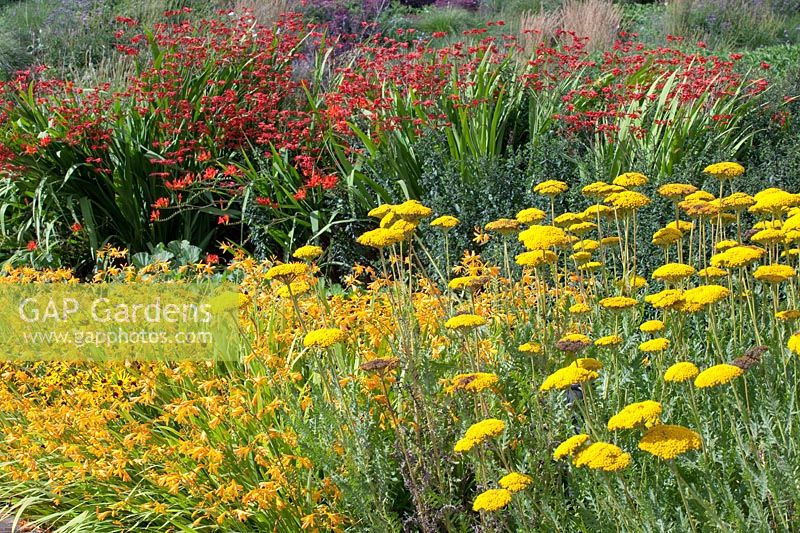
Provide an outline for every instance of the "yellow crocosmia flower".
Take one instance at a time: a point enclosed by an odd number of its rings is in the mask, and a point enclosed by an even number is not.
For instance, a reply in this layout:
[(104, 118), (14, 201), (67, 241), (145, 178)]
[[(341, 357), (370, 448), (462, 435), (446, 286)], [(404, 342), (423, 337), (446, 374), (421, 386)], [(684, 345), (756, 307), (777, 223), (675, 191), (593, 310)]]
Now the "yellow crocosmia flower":
[(638, 447), (642, 450), (663, 459), (668, 460), (693, 450), (700, 450), (702, 447), (702, 441), (700, 435), (696, 432), (682, 426), (659, 424), (651, 428), (644, 434), (639, 443)]

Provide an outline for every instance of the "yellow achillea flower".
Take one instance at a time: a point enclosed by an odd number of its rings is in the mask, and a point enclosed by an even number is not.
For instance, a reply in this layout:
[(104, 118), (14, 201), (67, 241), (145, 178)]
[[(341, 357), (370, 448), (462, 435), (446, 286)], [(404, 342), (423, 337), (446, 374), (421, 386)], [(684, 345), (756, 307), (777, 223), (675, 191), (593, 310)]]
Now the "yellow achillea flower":
[(597, 181), (585, 186), (581, 190), (581, 192), (584, 196), (592, 198), (601, 198), (609, 193), (609, 184), (605, 182), (601, 181)]
[(793, 309), (795, 310), (786, 310), (775, 313), (775, 318), (782, 321), (796, 320), (796, 319), (800, 318), (800, 310)]
[(588, 370), (599, 370), (603, 368), (602, 363), (598, 360), (594, 358), (579, 358), (571, 364), (580, 368)]
[(560, 444), (553, 452), (553, 457), (556, 461), (573, 455), (585, 445), (589, 439), (589, 435), (585, 434), (579, 434), (569, 438)]
[(643, 323), (639, 326), (640, 331), (647, 333), (658, 332), (664, 330), (665, 326), (664, 322), (660, 320), (650, 320)]
[(532, 483), (533, 479), (529, 476), (520, 473), (512, 472), (501, 478), (498, 483), (501, 487), (513, 493), (519, 492), (525, 489)]
[(660, 247), (668, 246), (678, 241), (683, 237), (683, 233), (680, 231), (672, 228), (668, 228), (661, 228), (654, 233), (652, 237), (652, 244)]
[(516, 218), (520, 223), (527, 224), (533, 224), (541, 221), (546, 217), (546, 213), (542, 210), (535, 208), (528, 208), (520, 211), (516, 214)]
[(639, 209), (648, 205), (651, 200), (643, 194), (633, 191), (625, 191), (613, 194), (607, 197), (605, 201), (610, 203), (615, 209), (625, 211)]
[(373, 218), (382, 219), (391, 212), (394, 207), (392, 204), (383, 204), (379, 206), (372, 209), (368, 212), (368, 216)]
[(509, 504), (511, 500), (511, 493), (509, 490), (501, 488), (502, 489), (490, 489), (485, 491), (477, 496), (473, 503), (473, 511), (478, 512), (482, 511), (491, 512), (497, 511), (503, 508)]
[(299, 248), (293, 253), (293, 257), (302, 260), (311, 260), (316, 258), (323, 254), (323, 250), (321, 247), (312, 245), (306, 245)]
[(566, 228), (571, 225), (577, 223), (581, 221), (579, 214), (570, 212), (566, 212), (557, 216), (553, 221), (553, 225), (558, 226), (556, 227)]
[(621, 344), (623, 339), (619, 336), (615, 335), (610, 335), (608, 336), (601, 337), (594, 341), (594, 345), (600, 347), (606, 347), (615, 346)]
[(734, 240), (723, 240), (718, 242), (715, 246), (715, 250), (719, 252), (723, 252), (740, 244)]
[(520, 229), (521, 223), (515, 219), (502, 218), (497, 220), (490, 222), (485, 225), (485, 229), (488, 231), (493, 231), (501, 234), (502, 235), (509, 235), (518, 232)]
[(751, 236), (751, 241), (760, 244), (774, 244), (782, 241), (785, 234), (783, 230), (770, 228), (761, 230)]
[(669, 289), (645, 296), (645, 301), (655, 308), (660, 309), (671, 308), (679, 304), (682, 300), (683, 291), (675, 289)]
[(697, 191), (697, 187), (690, 184), (680, 183), (669, 183), (658, 187), (657, 193), (662, 196), (671, 200), (675, 201), (691, 194)]
[(639, 344), (638, 349), (646, 353), (663, 351), (669, 348), (670, 342), (668, 339), (661, 337), (645, 341)]
[(794, 268), (788, 265), (774, 264), (770, 265), (763, 265), (758, 267), (753, 274), (754, 278), (760, 281), (770, 283), (779, 283), (784, 282), (796, 275)]
[(304, 263), (286, 263), (271, 267), (267, 272), (265, 276), (267, 280), (278, 279), (284, 281), (291, 280), (291, 279), (304, 274), (308, 272), (308, 265)]
[(571, 333), (565, 335), (555, 343), (555, 347), (560, 350), (574, 353), (583, 349), (591, 345), (592, 343), (591, 339), (586, 335), (577, 333)]
[(283, 298), (289, 298), (292, 296), (298, 296), (304, 294), (310, 290), (310, 285), (305, 281), (293, 281), (290, 283), (281, 285), (276, 291), (277, 295)]
[(616, 236), (612, 236), (610, 237), (605, 237), (600, 240), (601, 246), (607, 247), (618, 246), (621, 241), (620, 237)]
[(691, 313), (701, 311), (707, 307), (716, 303), (727, 297), (730, 293), (728, 288), (718, 285), (702, 285), (688, 290), (683, 293), (682, 300), (679, 305), (679, 310)]
[(583, 264), (587, 262), (591, 259), (592, 255), (590, 252), (576, 252), (569, 257), (574, 260), (576, 264)]
[(748, 208), (748, 212), (759, 215), (778, 215), (788, 208), (797, 206), (800, 202), (800, 196), (796, 194), (792, 194), (777, 188), (772, 188), (759, 192), (755, 196), (756, 203)]
[(480, 288), (485, 282), (485, 278), (478, 276), (463, 276), (454, 278), (448, 283), (448, 286), (451, 290), (470, 289)]
[(463, 438), (458, 441), (454, 448), (454, 452), (459, 452), (468, 451), (480, 444), (487, 439), (495, 437), (501, 434), (505, 428), (505, 423), (499, 419), (489, 418), (471, 425), (467, 430)]
[(518, 254), (515, 258), (515, 262), (521, 266), (535, 268), (546, 264), (550, 264), (556, 262), (558, 258), (557, 254), (549, 250), (532, 250), (534, 251), (529, 251)]
[(432, 210), (416, 200), (409, 200), (393, 207), (392, 211), (398, 216), (408, 221), (416, 221), (431, 216)]
[(664, 375), (664, 382), (684, 382), (694, 378), (700, 373), (698, 368), (694, 363), (683, 361), (685, 362), (679, 362), (672, 365), (667, 369)]
[(753, 227), (753, 229), (758, 231), (766, 229), (781, 229), (783, 225), (782, 221), (778, 219), (774, 220), (763, 220), (757, 223)]
[(724, 208), (736, 211), (742, 211), (755, 204), (755, 199), (751, 196), (745, 193), (739, 192), (735, 192), (728, 196), (721, 199), (721, 204)]
[(453, 228), (460, 223), (459, 219), (455, 217), (446, 215), (436, 218), (429, 224), (433, 227), (439, 228), (443, 230), (448, 230)]
[(602, 263), (595, 261), (591, 261), (579, 265), (578, 268), (580, 271), (591, 272), (598, 270), (602, 267)]
[(536, 185), (532, 190), (536, 193), (545, 196), (556, 196), (568, 190), (569, 186), (565, 182), (556, 180), (547, 180)]
[(644, 174), (633, 172), (626, 172), (616, 177), (612, 182), (613, 185), (629, 188), (639, 187), (647, 184), (649, 180)]
[(560, 369), (548, 376), (539, 388), (540, 391), (547, 391), (553, 389), (564, 389), (573, 385), (597, 379), (599, 375), (596, 371), (583, 368), (575, 364), (571, 365)]
[(613, 297), (607, 297), (600, 300), (599, 305), (604, 308), (612, 310), (621, 310), (630, 308), (638, 304), (637, 300), (633, 298), (621, 296), (617, 296)]
[(573, 244), (573, 250), (577, 252), (594, 252), (600, 247), (600, 243), (598, 241), (589, 239), (585, 239), (577, 242)]
[(473, 314), (460, 314), (452, 317), (446, 321), (445, 328), (453, 330), (469, 329), (485, 325), (486, 321), (483, 317)]
[(665, 227), (671, 229), (675, 229), (682, 232), (682, 233), (686, 233), (692, 230), (694, 223), (690, 221), (679, 220), (677, 221), (673, 221), (665, 225)]
[(584, 303), (577, 303), (573, 305), (568, 308), (569, 313), (577, 315), (591, 312), (591, 307)]
[(537, 353), (535, 354), (541, 353), (542, 349), (541, 345), (537, 343), (533, 342), (528, 342), (523, 344), (518, 347), (519, 351), (525, 353)]
[(568, 231), (577, 235), (581, 235), (589, 231), (593, 230), (597, 228), (597, 224), (590, 222), (581, 222), (570, 225), (567, 229)]
[(737, 377), (741, 376), (744, 371), (740, 367), (728, 364), (717, 364), (701, 372), (694, 380), (694, 385), (699, 388), (707, 388), (728, 383)]
[(379, 249), (396, 244), (405, 240), (406, 236), (403, 232), (395, 229), (378, 228), (366, 232), (359, 236), (356, 240), (357, 243), (367, 246)]
[(745, 169), (741, 164), (734, 162), (720, 162), (707, 166), (703, 171), (703, 172), (711, 175), (720, 180), (728, 180), (743, 174)]
[(548, 250), (554, 247), (563, 246), (571, 242), (568, 236), (562, 229), (552, 226), (533, 225), (518, 234), (518, 240), (529, 250)]
[(455, 391), (462, 390), (470, 392), (480, 392), (493, 387), (499, 382), (498, 376), (491, 373), (478, 372), (476, 373), (458, 374), (451, 379), (449, 385), (444, 388), (445, 392), (452, 395)]
[(667, 283), (676, 283), (694, 274), (696, 271), (693, 267), (680, 263), (668, 263), (655, 269), (652, 274), (652, 278)]
[(713, 279), (728, 276), (728, 271), (717, 267), (711, 266), (698, 271), (697, 275), (702, 278), (709, 279)]
[(800, 355), (800, 332), (799, 332), (792, 335), (789, 339), (787, 343), (787, 347), (793, 352)]
[(598, 217), (602, 217), (613, 218), (614, 210), (608, 206), (600, 204), (595, 204), (588, 207), (583, 211), (581, 215), (585, 220), (594, 219), (596, 220)]
[(336, 328), (324, 328), (311, 331), (304, 336), (303, 343), (306, 348), (312, 347), (327, 348), (344, 340), (345, 336), (344, 332), (340, 329)]
[(662, 412), (662, 407), (660, 403), (651, 400), (647, 400), (642, 402), (631, 403), (609, 419), (607, 427), (612, 431), (624, 429), (632, 429), (638, 426), (650, 427), (660, 422), (660, 416)]
[(696, 432), (682, 426), (660, 424), (649, 429), (643, 436), (638, 445), (639, 449), (666, 460), (672, 459), (682, 454), (692, 450), (700, 450), (702, 447), (702, 441), (700, 435)]
[(577, 452), (573, 458), (573, 464), (577, 467), (584, 467), (610, 472), (615, 472), (623, 469), (630, 465), (631, 456), (618, 447), (610, 443), (598, 442), (590, 445)]

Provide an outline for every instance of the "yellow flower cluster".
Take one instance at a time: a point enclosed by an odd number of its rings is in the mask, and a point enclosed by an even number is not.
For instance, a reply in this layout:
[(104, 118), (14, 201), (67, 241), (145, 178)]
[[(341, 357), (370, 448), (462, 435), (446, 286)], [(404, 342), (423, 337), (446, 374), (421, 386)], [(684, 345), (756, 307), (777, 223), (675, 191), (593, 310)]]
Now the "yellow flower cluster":
[(467, 330), (482, 326), (486, 324), (486, 319), (478, 315), (472, 314), (460, 314), (452, 317), (445, 322), (445, 328), (452, 330)]
[(476, 423), (470, 426), (467, 430), (463, 438), (458, 441), (454, 448), (454, 452), (463, 452), (468, 451), (488, 439), (499, 436), (505, 428), (505, 423), (499, 419), (489, 418)]
[(660, 416), (662, 412), (662, 407), (660, 403), (650, 400), (629, 404), (618, 413), (611, 417), (607, 425), (608, 429), (612, 431), (623, 429), (632, 429), (641, 426), (650, 427), (660, 422)]
[(718, 364), (704, 370), (695, 378), (694, 385), (699, 388), (707, 388), (725, 384), (742, 375), (745, 372), (739, 367), (728, 364)]
[(696, 432), (682, 426), (674, 425), (659, 424), (652, 427), (643, 435), (638, 445), (639, 449), (666, 460), (672, 459), (680, 455), (693, 450), (700, 450), (702, 447), (702, 441), (700, 435)]
[(314, 330), (306, 334), (303, 340), (304, 347), (312, 347), (327, 348), (344, 340), (345, 336), (344, 332), (340, 329), (336, 328), (324, 328), (320, 329)]

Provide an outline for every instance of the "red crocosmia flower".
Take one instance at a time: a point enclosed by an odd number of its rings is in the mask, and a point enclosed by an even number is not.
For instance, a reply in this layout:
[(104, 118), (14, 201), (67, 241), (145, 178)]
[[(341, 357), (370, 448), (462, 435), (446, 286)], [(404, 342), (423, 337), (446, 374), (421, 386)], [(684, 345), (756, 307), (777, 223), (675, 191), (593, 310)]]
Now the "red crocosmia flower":
[(217, 222), (220, 225), (225, 225), (229, 224), (230, 219), (230, 215), (222, 215), (224, 216), (219, 216)]
[(32, 155), (37, 153), (38, 149), (36, 146), (26, 144), (25, 146), (24, 144), (24, 153), (27, 155)]
[(256, 200), (257, 205), (267, 207), (275, 207), (276, 205), (274, 201), (269, 198), (265, 197), (257, 197)]
[(328, 190), (333, 189), (336, 185), (338, 181), (338, 177), (335, 175), (326, 175), (321, 181), (322, 188)]
[(37, 249), (38, 248), (38, 244), (33, 240), (29, 240), (26, 246), (26, 249), (29, 251), (33, 251)]
[(771, 65), (769, 63), (765, 62), (761, 62), (760, 65), (761, 68), (765, 70), (769, 70), (771, 67)]
[(305, 200), (306, 198), (306, 190), (304, 189), (297, 189), (297, 191), (294, 195), (294, 199), (297, 200)]
[(201, 162), (205, 162), (211, 160), (211, 156), (209, 152), (204, 150), (199, 153), (197, 157), (197, 161)]
[(206, 263), (211, 265), (218, 264), (220, 259), (218, 255), (210, 253), (206, 255), (205, 260)]
[(207, 167), (203, 173), (204, 178), (208, 180), (214, 179), (218, 173), (218, 170), (214, 167)]
[(48, 146), (51, 142), (52, 140), (50, 136), (48, 135), (44, 135), (46, 136), (41, 137), (39, 142), (40, 146), (44, 147)]
[(158, 208), (164, 208), (168, 207), (170, 203), (170, 199), (166, 197), (161, 197), (157, 199), (153, 205), (153, 207)]
[(81, 231), (82, 230), (82, 226), (80, 223), (76, 222), (70, 227), (70, 228), (73, 233), (77, 233)]
[(160, 218), (160, 211), (156, 210), (152, 210), (150, 216), (150, 222), (154, 222), (159, 220)]

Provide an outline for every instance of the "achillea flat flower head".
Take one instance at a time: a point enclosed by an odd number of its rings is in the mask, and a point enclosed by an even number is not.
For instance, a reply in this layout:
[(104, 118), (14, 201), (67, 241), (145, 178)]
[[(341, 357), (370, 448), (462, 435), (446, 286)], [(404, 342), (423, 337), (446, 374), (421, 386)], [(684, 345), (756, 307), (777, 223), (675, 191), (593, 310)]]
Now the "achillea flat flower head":
[(742, 375), (744, 371), (740, 368), (736, 366), (728, 364), (717, 364), (703, 371), (695, 378), (694, 385), (699, 388), (707, 388), (725, 384)]
[(650, 320), (643, 323), (639, 326), (639, 330), (645, 333), (653, 333), (662, 331), (665, 329), (665, 325), (663, 321), (659, 320)]
[(786, 321), (797, 320), (800, 316), (800, 310), (796, 309), (788, 310), (779, 311), (775, 314), (775, 318), (781, 321)]
[(459, 453), (470, 450), (486, 440), (500, 435), (505, 428), (505, 423), (499, 419), (489, 418), (471, 425), (467, 430), (463, 438), (458, 441), (454, 447), (454, 451)]
[(312, 347), (327, 348), (344, 340), (345, 336), (344, 332), (340, 329), (336, 328), (324, 328), (311, 331), (305, 335), (303, 343), (306, 348)]
[(293, 257), (297, 259), (304, 260), (313, 260), (322, 255), (323, 251), (322, 247), (311, 245), (306, 245), (299, 248), (293, 253)]
[(290, 298), (293, 296), (298, 296), (310, 291), (310, 286), (308, 282), (300, 280), (301, 281), (292, 281), (288, 284), (282, 284), (277, 288), (276, 293), (279, 296), (283, 298)]
[(700, 373), (698, 368), (694, 363), (683, 361), (685, 362), (679, 362), (672, 365), (667, 369), (664, 375), (664, 382), (684, 382), (695, 378)]
[(569, 307), (568, 311), (570, 314), (577, 315), (585, 314), (591, 312), (591, 307), (584, 303), (576, 303)]
[(708, 166), (702, 171), (720, 180), (728, 180), (743, 174), (745, 169), (741, 164), (734, 162), (719, 162)]
[(482, 276), (476, 276), (463, 276), (454, 278), (448, 283), (448, 287), (452, 290), (464, 290), (468, 289), (473, 290), (478, 290), (484, 286), (489, 281), (488, 277)]
[(547, 180), (536, 185), (532, 190), (536, 193), (545, 196), (556, 196), (568, 190), (569, 186), (565, 182), (556, 180)]
[(607, 297), (600, 300), (599, 305), (605, 309), (614, 310), (624, 310), (635, 306), (639, 303), (636, 299), (622, 296), (615, 296), (613, 297)]
[(789, 339), (787, 343), (788, 349), (794, 353), (800, 355), (800, 332), (793, 334)]
[(647, 184), (649, 180), (644, 174), (633, 172), (626, 172), (616, 177), (611, 184), (627, 188), (636, 188)]
[(546, 213), (542, 210), (535, 208), (528, 208), (522, 210), (518, 212), (516, 216), (516, 220), (523, 224), (534, 224), (539, 222), (546, 218)]
[(502, 235), (508, 235), (519, 232), (521, 224), (517, 219), (502, 218), (488, 223), (484, 226), (486, 230), (496, 232)]
[(382, 219), (391, 212), (394, 207), (392, 204), (383, 204), (370, 210), (367, 215), (370, 217), (378, 219)]
[(524, 267), (535, 268), (547, 264), (555, 263), (558, 259), (557, 253), (548, 250), (531, 250), (533, 251), (522, 252), (515, 257), (515, 262), (519, 265)]
[(609, 184), (605, 182), (601, 181), (597, 181), (585, 186), (581, 189), (581, 193), (585, 196), (591, 198), (601, 198), (605, 197), (608, 193)]
[(599, 375), (596, 371), (583, 368), (573, 364), (569, 366), (559, 369), (546, 378), (540, 387), (539, 391), (545, 391), (553, 389), (564, 389), (573, 385), (597, 379)]
[(655, 269), (652, 274), (652, 278), (667, 283), (676, 283), (694, 274), (697, 271), (692, 267), (682, 263), (668, 263)]
[(445, 328), (452, 330), (464, 330), (471, 329), (482, 326), (486, 324), (486, 319), (478, 315), (472, 314), (461, 314), (452, 317), (445, 322)]
[(608, 336), (604, 336), (599, 338), (595, 340), (594, 345), (600, 347), (608, 347), (615, 346), (621, 344), (623, 340), (620, 336), (614, 335), (610, 335)]
[(796, 275), (795, 269), (788, 265), (772, 264), (770, 265), (763, 265), (758, 267), (753, 274), (754, 278), (760, 281), (768, 283), (783, 283)]
[(710, 266), (697, 272), (697, 274), (700, 278), (707, 279), (713, 279), (725, 277), (729, 274), (728, 271), (718, 267)]
[(651, 295), (645, 296), (645, 301), (655, 308), (658, 309), (664, 309), (673, 308), (677, 305), (679, 305), (682, 300), (683, 291), (676, 289), (667, 289)]
[(380, 249), (396, 244), (405, 240), (406, 236), (402, 231), (385, 228), (378, 228), (364, 233), (355, 240), (362, 245)]
[(756, 200), (751, 196), (742, 192), (735, 192), (728, 196), (721, 198), (721, 204), (724, 209), (729, 209), (735, 211), (743, 211), (755, 204)]
[(703, 285), (684, 291), (681, 302), (677, 306), (680, 311), (693, 313), (701, 311), (729, 296), (730, 292), (728, 288), (718, 285)]
[(478, 495), (475, 499), (472, 507), (473, 511), (478, 512), (484, 511), (487, 512), (495, 512), (507, 506), (511, 501), (511, 492), (506, 489), (503, 488), (499, 489), (489, 489)]
[(625, 191), (613, 194), (607, 197), (605, 201), (611, 204), (612, 207), (620, 211), (630, 211), (637, 210), (648, 205), (650, 203), (650, 199), (643, 194), (633, 191)]
[(446, 231), (455, 227), (460, 223), (459, 219), (455, 217), (447, 215), (445, 215), (437, 218), (432, 221), (430, 225), (441, 230)]
[(475, 373), (459, 374), (451, 378), (449, 385), (445, 387), (445, 392), (452, 394), (457, 391), (462, 390), (469, 392), (481, 392), (487, 389), (493, 388), (499, 381), (498, 375), (490, 373), (479, 372)]
[(607, 428), (612, 431), (624, 429), (632, 429), (641, 426), (650, 427), (660, 422), (660, 416), (662, 412), (662, 407), (660, 403), (651, 400), (647, 400), (642, 402), (631, 403), (609, 419)]
[(684, 234), (680, 231), (672, 228), (661, 228), (654, 233), (651, 241), (654, 246), (666, 247), (681, 240)]
[(609, 472), (615, 472), (630, 466), (631, 456), (615, 445), (603, 442), (595, 442), (577, 452), (573, 458), (573, 464), (577, 467), (587, 467), (593, 469)]
[(287, 282), (298, 276), (300, 276), (308, 272), (308, 265), (304, 263), (284, 263), (286, 264), (275, 265), (268, 270), (265, 276), (267, 280), (278, 279), (282, 281)]
[(519, 351), (525, 353), (532, 353), (536, 354), (541, 353), (542, 349), (541, 345), (537, 343), (533, 342), (528, 342), (523, 344), (518, 347)]
[(398, 216), (405, 220), (415, 222), (432, 215), (432, 210), (416, 200), (409, 200), (393, 207), (392, 211)]
[(669, 460), (693, 450), (700, 450), (702, 447), (702, 441), (700, 435), (696, 432), (682, 426), (674, 425), (659, 424), (651, 428), (644, 434), (639, 443), (638, 448), (665, 460)]
[(526, 489), (532, 483), (533, 479), (529, 476), (520, 473), (512, 472), (502, 477), (498, 483), (501, 487), (513, 493), (519, 492)]
[(685, 197), (697, 191), (697, 187), (690, 184), (680, 183), (669, 183), (659, 187), (657, 191), (658, 194), (673, 201), (676, 201)]
[(564, 336), (555, 343), (555, 347), (559, 350), (571, 353), (575, 353), (591, 345), (592, 343), (591, 339), (586, 335), (577, 333), (571, 333)]
[(639, 350), (643, 352), (649, 353), (654, 352), (660, 352), (665, 350), (669, 348), (670, 342), (668, 339), (661, 337), (645, 341), (639, 344)]
[(586, 444), (589, 439), (589, 435), (585, 434), (579, 434), (569, 438), (561, 443), (553, 452), (553, 457), (556, 461), (573, 455), (577, 452)]
[(570, 242), (568, 235), (560, 228), (553, 226), (533, 225), (519, 233), (518, 238), (528, 250), (548, 250), (554, 247), (564, 246)]

